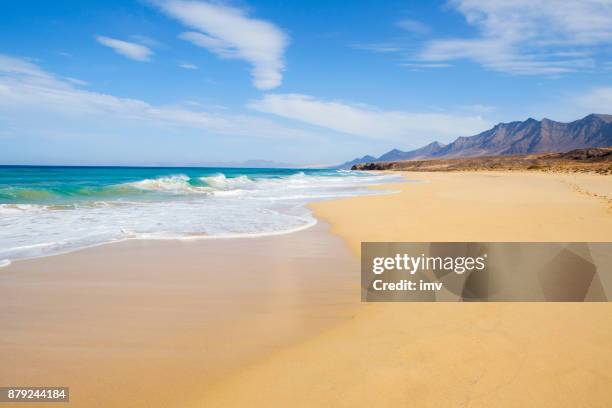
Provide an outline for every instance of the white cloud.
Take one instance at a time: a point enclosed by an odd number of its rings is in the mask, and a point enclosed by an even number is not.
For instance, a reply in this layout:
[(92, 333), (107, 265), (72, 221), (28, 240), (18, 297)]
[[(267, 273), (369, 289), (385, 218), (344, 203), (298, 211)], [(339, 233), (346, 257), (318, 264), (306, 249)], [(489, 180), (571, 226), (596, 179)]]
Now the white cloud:
[(593, 48), (599, 45), (612, 43), (612, 2), (608, 0), (579, 0), (571, 1), (549, 0), (450, 0), (449, 4), (465, 16), (467, 23), (475, 27), (479, 32), (478, 37), (466, 38), (436, 39), (428, 43), (419, 55), (422, 60), (431, 61), (447, 61), (459, 59), (471, 59), (488, 69), (515, 74), (540, 74), (551, 75), (591, 68), (595, 65), (593, 55), (598, 51)]
[(577, 98), (578, 104), (584, 108), (590, 113), (595, 113), (612, 114), (612, 87), (598, 87), (600, 88), (595, 88)]
[(88, 85), (88, 82), (77, 78), (69, 77), (64, 77), (65, 80), (79, 86), (84, 86)]
[(100, 43), (111, 48), (116, 52), (131, 59), (144, 62), (149, 61), (153, 53), (151, 49), (143, 45), (130, 42), (102, 36), (96, 36), (96, 40)]
[(145, 45), (151, 48), (160, 47), (164, 47), (164, 44), (161, 43), (157, 40), (148, 36), (143, 35), (139, 34), (134, 34), (136, 35), (131, 35), (130, 38), (139, 44)]
[[(77, 122), (84, 123), (85, 133), (97, 131), (92, 123), (111, 128), (118, 134), (122, 134), (124, 123), (141, 130), (154, 131), (177, 129), (204, 132), (203, 134), (220, 134), (233, 136), (291, 138), (313, 138), (317, 136), (299, 129), (286, 127), (270, 120), (250, 115), (222, 114), (190, 109), (183, 106), (153, 105), (138, 99), (122, 98), (107, 94), (89, 91), (77, 88), (68, 80), (61, 79), (43, 70), (37, 65), (25, 60), (0, 54), (0, 114), (15, 120), (26, 118), (20, 124), (20, 133), (26, 127), (37, 124), (48, 129), (53, 126), (65, 126), (69, 128)], [(32, 123), (31, 117), (38, 117), (37, 123)], [(50, 122), (44, 122), (43, 117)]]
[(391, 53), (398, 52), (403, 49), (391, 43), (354, 43), (349, 46), (354, 49), (361, 50), (370, 51), (380, 53)]
[(415, 69), (426, 68), (446, 68), (451, 66), (451, 64), (445, 63), (425, 63), (415, 62), (417, 63), (410, 62), (406, 62), (404, 63), (400, 63), (400, 66), (402, 66)]
[(434, 138), (452, 138), (462, 135), (470, 135), (488, 128), (491, 124), (479, 116), (474, 115), (466, 116), (444, 113), (389, 111), (383, 111), (368, 106), (347, 104), (341, 102), (320, 100), (310, 96), (298, 94), (269, 94), (249, 104), (252, 109), (320, 126), (340, 132), (372, 138), (380, 138), (403, 139), (416, 145), (429, 142)]
[(414, 34), (423, 35), (430, 33), (431, 30), (429, 26), (417, 20), (411, 19), (406, 18), (401, 20), (396, 23), (396, 25), (404, 30)]
[(199, 68), (195, 65), (190, 63), (182, 63), (178, 65), (180, 66), (180, 67), (185, 69), (194, 70), (198, 69)]
[(249, 62), (252, 66), (253, 83), (256, 88), (264, 90), (278, 87), (282, 81), (282, 72), (285, 66), (283, 55), (288, 43), (288, 37), (280, 28), (269, 22), (249, 17), (245, 11), (241, 9), (207, 2), (180, 0), (168, 0), (159, 3), (161, 9), (166, 13), (197, 32), (187, 32), (180, 35), (181, 38), (206, 49), (223, 58), (240, 59)]

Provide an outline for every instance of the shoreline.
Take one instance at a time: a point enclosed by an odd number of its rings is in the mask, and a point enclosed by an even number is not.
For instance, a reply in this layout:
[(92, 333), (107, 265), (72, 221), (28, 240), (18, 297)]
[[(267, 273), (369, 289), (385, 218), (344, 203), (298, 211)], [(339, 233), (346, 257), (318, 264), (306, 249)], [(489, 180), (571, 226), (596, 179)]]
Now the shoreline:
[(326, 223), (320, 222), (314, 227), (288, 235), (226, 240), (200, 240), (178, 241), (134, 240), (91, 248), (67, 254), (19, 261), (1, 270), (0, 277), (0, 324), (4, 325), (0, 349), (5, 364), (20, 368), (0, 374), (0, 382), (27, 385), (50, 383), (71, 386), (71, 405), (87, 407), (134, 406), (152, 407), (182, 406), (196, 399), (211, 386), (240, 368), (257, 362), (269, 355), (314, 336), (352, 317), (358, 305), (358, 288), (351, 285), (349, 276), (357, 274), (358, 264), (341, 239), (330, 234)]
[[(359, 245), (360, 241), (511, 240), (612, 240), (611, 183), (601, 182), (606, 176), (470, 172), (466, 173), (406, 173), (407, 182), (370, 186), (399, 193), (342, 198), (307, 204), (317, 222), (314, 227), (276, 237), (193, 240), (130, 240), (64, 254), (15, 262), (0, 272), (0, 320), (6, 331), (0, 345), (10, 364), (24, 368), (20, 375), (34, 384), (43, 381), (40, 372), (53, 373), (56, 379), (78, 378), (71, 391), (71, 403), (76, 406), (168, 406), (188, 407), (211, 406), (393, 406), (410, 404), (420, 406), (455, 405), (491, 406), (507, 400), (507, 406), (545, 404), (571, 407), (588, 400), (594, 407), (612, 405), (603, 383), (612, 362), (612, 347), (601, 341), (612, 336), (612, 304), (490, 303), (431, 303), (361, 304), (359, 294)], [(23, 276), (24, 265), (39, 265), (38, 276)], [(555, 378), (564, 374), (572, 393), (568, 393)], [(556, 355), (571, 353), (569, 361), (558, 361)], [(145, 390), (148, 395), (131, 395), (134, 388)], [(558, 341), (559, 336), (569, 331), (575, 336)], [(237, 287), (231, 286), (232, 277), (242, 277)], [(103, 395), (103, 389), (115, 389), (115, 395)], [(224, 289), (211, 290), (212, 283), (220, 283)], [(226, 260), (236, 264), (226, 269), (222, 266)]]
[[(60, 252), (35, 256), (30, 257), (13, 259), (5, 258), (0, 259), (0, 268), (7, 267), (18, 262), (27, 261), (44, 258), (66, 255), (109, 245), (119, 245), (126, 242), (149, 241), (165, 241), (170, 242), (216, 240), (252, 239), (279, 236), (291, 234), (295, 233), (315, 227), (320, 221), (313, 216), (313, 221), (305, 225), (288, 230), (277, 231), (261, 233), (250, 233), (226, 235), (212, 235), (200, 234), (181, 237), (129, 237), (119, 240), (104, 242), (76, 248)], [(4, 265), (3, 261), (8, 261)]]
[[(317, 224), (318, 220), (314, 215), (308, 206), (311, 201), (298, 202), (298, 204), (306, 213), (301, 221), (306, 223), (285, 229), (268, 229), (267, 231), (261, 232), (218, 233), (210, 235), (205, 232), (185, 233), (183, 235), (166, 232), (142, 233), (133, 233), (117, 238), (112, 238), (106, 241), (90, 243), (91, 244), (81, 243), (80, 245), (65, 249), (54, 249), (47, 253), (41, 253), (33, 255), (21, 256), (11, 258), (5, 255), (0, 257), (0, 269), (13, 263), (22, 261), (68, 254), (107, 245), (118, 244), (125, 242), (142, 240), (147, 241), (179, 241), (202, 240), (222, 240), (258, 238), (291, 234), (311, 228)], [(12, 250), (21, 250), (25, 248), (31, 249), (37, 247), (52, 246), (58, 242), (50, 242), (50, 243), (27, 245), (12, 248)], [(341, 199), (346, 197), (339, 192), (335, 192), (339, 195), (324, 198), (318, 197), (312, 198), (313, 202)], [(348, 197), (364, 195), (369, 195), (369, 191), (371, 186), (381, 185), (374, 182), (371, 184), (364, 184), (360, 194), (352, 195)], [(0, 208), (3, 205), (21, 205), (19, 204), (0, 204)], [(382, 191), (376, 194), (386, 194), (386, 192)], [(279, 211), (279, 215), (287, 215), (284, 213)], [(2, 264), (3, 261), (8, 261), (7, 265)], [(71, 245), (75, 245), (73, 241)]]
[(307, 202), (372, 193), (366, 186), (402, 178), (400, 176), (370, 175), (358, 172), (348, 176), (334, 170), (310, 171), (264, 169), (256, 171), (249, 169), (235, 170), (224, 174), (215, 169), (187, 169), (179, 174), (163, 170), (140, 170), (129, 172), (92, 172), (58, 171), (47, 180), (43, 170), (21, 173), (17, 171), (8, 172), (3, 181), (2, 194), (4, 204), (0, 204), (0, 213), (5, 231), (1, 238), (0, 259), (18, 260), (66, 253), (103, 244), (134, 239), (189, 239), (214, 237), (221, 239), (286, 234), (304, 229), (317, 222), (306, 207)]
[[(421, 407), (454, 406), (487, 407), (543, 406), (566, 407), (583, 406), (604, 407), (612, 405), (612, 396), (609, 392), (612, 345), (604, 339), (612, 338), (612, 303), (538, 303), (364, 303), (354, 318), (302, 343), (276, 353), (262, 362), (244, 369), (202, 396), (200, 403), (206, 406), (243, 407), (293, 406), (298, 407), (325, 406), (368, 407), (416, 406)], [(482, 172), (477, 173), (404, 173), (411, 179), (428, 179), (429, 183), (408, 183), (379, 187), (401, 189), (400, 194), (351, 198), (310, 205), (317, 217), (330, 223), (332, 232), (344, 239), (355, 256), (359, 255), (360, 241), (612, 241), (612, 213), (609, 199), (612, 195), (612, 176)], [(589, 194), (577, 193), (568, 182), (582, 187)]]

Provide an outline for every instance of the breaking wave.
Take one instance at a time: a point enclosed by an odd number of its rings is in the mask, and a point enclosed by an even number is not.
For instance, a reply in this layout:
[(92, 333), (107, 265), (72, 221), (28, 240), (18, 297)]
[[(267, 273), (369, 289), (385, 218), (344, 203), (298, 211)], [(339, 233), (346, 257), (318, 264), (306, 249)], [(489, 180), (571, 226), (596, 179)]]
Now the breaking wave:
[(115, 180), (122, 178), (113, 173), (112, 179), (107, 173), (124, 171), (121, 169), (109, 169), (94, 176), (105, 182), (84, 184), (78, 177), (67, 182), (54, 184), (44, 179), (30, 185), (0, 185), (0, 264), (4, 265), (12, 259), (16, 259), (50, 255), (96, 245), (128, 239), (176, 239), (225, 238), (288, 233), (312, 226), (316, 221), (304, 204), (311, 201), (368, 194), (382, 194), (380, 190), (368, 190), (368, 185), (400, 180), (399, 175), (375, 175), (362, 172), (314, 171), (310, 172), (266, 171), (246, 174), (205, 171), (188, 175), (182, 172), (109, 183), (108, 179)]
[(127, 183), (126, 185), (140, 190), (157, 191), (161, 192), (178, 193), (211, 193), (212, 189), (201, 186), (196, 186), (189, 183), (190, 179), (188, 176), (181, 174), (177, 175), (152, 179), (146, 179), (135, 182)]

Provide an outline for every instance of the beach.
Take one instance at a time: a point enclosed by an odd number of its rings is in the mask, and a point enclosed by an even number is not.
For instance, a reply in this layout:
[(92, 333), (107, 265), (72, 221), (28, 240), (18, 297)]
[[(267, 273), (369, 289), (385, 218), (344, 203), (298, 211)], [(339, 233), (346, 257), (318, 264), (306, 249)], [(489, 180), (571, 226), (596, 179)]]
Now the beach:
[(71, 386), (71, 406), (224, 407), (400, 406), (609, 407), (612, 403), (609, 386), (612, 382), (612, 308), (609, 303), (427, 303), (363, 304), (359, 301), (359, 247), (361, 241), (612, 241), (612, 177), (589, 174), (557, 174), (538, 172), (455, 172), (451, 173), (404, 173), (406, 182), (376, 186), (394, 194), (360, 196), (308, 204), (319, 222), (315, 227), (290, 234), (256, 238), (167, 241), (134, 240), (43, 258), (19, 261), (0, 270), (1, 350), (4, 366), (0, 382), (26, 385)]
[[(62, 255), (18, 261), (0, 270), (0, 322), (2, 326), (0, 384), (26, 386), (70, 386), (70, 407), (181, 407), (199, 399), (211, 385), (238, 369), (350, 319), (358, 305), (359, 288), (351, 283), (358, 264), (340, 239), (327, 233), (327, 224), (319, 223), (313, 228), (287, 235), (236, 239), (200, 240), (136, 240), (100, 246)], [(17, 402), (18, 407), (31, 405)]]
[(34, 408), (49, 405), (89, 408), (612, 408), (612, 0), (537, 1), (469, 0), (324, 2), (247, 0), (25, 1), (2, 1), (0, 53), (0, 408)]
[[(266, 361), (242, 371), (207, 393), (202, 406), (313, 406), (366, 407), (370, 406), (461, 407), (530, 407), (609, 407), (612, 403), (610, 391), (612, 358), (612, 304), (606, 303), (395, 303), (364, 305), (353, 319), (311, 340), (270, 357)], [(343, 237), (356, 255), (361, 241), (612, 241), (611, 180), (609, 176), (523, 172), (405, 173), (406, 178), (415, 182), (384, 186), (400, 192), (389, 196), (363, 197), (312, 204), (315, 215), (330, 222), (333, 232)]]

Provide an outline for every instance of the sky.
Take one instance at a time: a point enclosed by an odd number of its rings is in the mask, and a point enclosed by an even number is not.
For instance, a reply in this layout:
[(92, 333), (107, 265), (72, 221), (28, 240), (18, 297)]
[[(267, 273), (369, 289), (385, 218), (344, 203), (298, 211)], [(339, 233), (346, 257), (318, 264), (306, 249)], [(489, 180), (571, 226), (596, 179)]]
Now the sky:
[(32, 1), (1, 1), (0, 7), (0, 164), (131, 165), (197, 165), (258, 159), (303, 165), (336, 164), (368, 153), (377, 156), (395, 147), (405, 151), (436, 141), (444, 143), (483, 131), (498, 123), (532, 118), (572, 121), (591, 113), (612, 113), (612, 0), (544, 0), (352, 1), (206, 1), (176, 0)]

